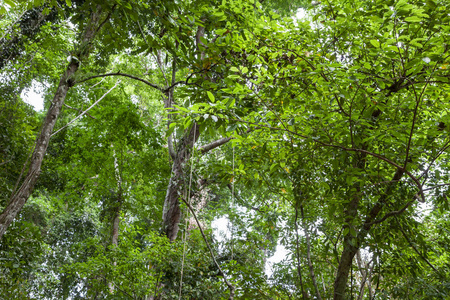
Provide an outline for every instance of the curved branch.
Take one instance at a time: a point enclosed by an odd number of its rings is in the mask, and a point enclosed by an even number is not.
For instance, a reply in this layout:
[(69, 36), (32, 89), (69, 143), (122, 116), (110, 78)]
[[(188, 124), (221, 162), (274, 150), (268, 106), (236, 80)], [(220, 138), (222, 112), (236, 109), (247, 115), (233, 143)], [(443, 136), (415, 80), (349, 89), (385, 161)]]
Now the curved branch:
[(164, 91), (165, 90), (161, 87), (146, 80), (133, 75), (128, 74), (119, 72), (114, 72), (116, 73), (109, 73), (91, 76), (81, 80), (75, 82), (75, 84), (78, 84), (95, 78), (99, 78), (111, 76), (121, 76), (126, 77), (137, 80), (156, 89), (160, 91)]
[(401, 209), (397, 211), (393, 211), (388, 213), (382, 218), (369, 223), (365, 223), (365, 225), (372, 225), (376, 224), (381, 223), (387, 219), (388, 218), (392, 216), (398, 215), (404, 212), (415, 200), (410, 200), (412, 201), (407, 202), (405, 206)]

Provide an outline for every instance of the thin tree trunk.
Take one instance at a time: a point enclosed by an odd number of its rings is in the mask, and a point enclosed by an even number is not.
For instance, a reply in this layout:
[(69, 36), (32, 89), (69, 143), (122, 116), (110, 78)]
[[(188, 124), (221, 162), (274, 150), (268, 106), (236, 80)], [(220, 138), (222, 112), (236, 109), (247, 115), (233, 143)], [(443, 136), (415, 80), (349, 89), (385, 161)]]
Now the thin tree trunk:
[[(115, 176), (117, 183), (117, 194), (115, 203), (114, 203), (112, 220), (111, 239), (111, 243), (112, 247), (117, 247), (118, 243), (119, 233), (120, 218), (120, 214), (123, 202), (122, 180), (122, 174), (123, 160), (121, 155), (120, 166), (115, 152), (113, 149), (114, 165), (114, 170)], [(110, 293), (114, 293), (114, 285), (112, 281), (108, 282)], [(114, 269), (117, 263), (115, 259), (112, 264)], [(111, 147), (115, 147), (112, 144)]]
[(298, 217), (298, 210), (296, 205), (295, 210), (295, 220), (296, 240), (296, 246), (297, 266), (297, 272), (299, 277), (301, 293), (302, 294), (302, 298), (306, 300), (307, 296), (305, 293), (303, 286), (303, 282), (301, 269), (300, 256), (299, 244), (298, 229), (298, 223), (297, 225)]
[(311, 258), (311, 247), (310, 238), (307, 226), (304, 217), (303, 205), (301, 204), (300, 203), (300, 207), (302, 222), (302, 226), (304, 230), (307, 246), (307, 259), (311, 278), (313, 285), (315, 289), (317, 298), (320, 300), (322, 299), (317, 283), (315, 276), (314, 270)]
[(348, 278), (353, 259), (355, 255), (359, 248), (356, 245), (357, 241), (357, 236), (353, 235), (352, 232), (350, 222), (357, 216), (357, 212), (359, 201), (359, 196), (354, 196), (350, 202), (348, 208), (346, 212), (347, 217), (345, 223), (348, 224), (344, 226), (344, 230), (348, 228), (349, 232), (344, 236), (344, 247), (339, 264), (335, 280), (334, 287), (334, 300), (341, 300), (345, 299), (345, 292), (347, 285)]
[[(343, 225), (344, 233), (346, 230), (348, 234), (344, 234), (343, 247), (343, 251), (339, 263), (334, 285), (334, 300), (343, 300), (345, 297), (345, 293), (347, 285), (348, 277), (354, 257), (359, 248), (357, 245), (358, 241), (358, 237), (354, 224), (358, 216), (358, 210), (361, 197), (361, 190), (360, 183), (356, 182), (353, 186), (355, 188), (355, 192), (351, 196), (351, 198), (344, 211), (345, 218), (344, 227)], [(356, 156), (353, 164), (353, 168), (363, 170), (365, 166), (365, 154), (361, 154)]]
[[(7, 229), (16, 217), (23, 207), (31, 194), (39, 176), (43, 159), (47, 149), (52, 132), (65, 100), (68, 90), (72, 86), (74, 81), (73, 77), (79, 68), (79, 62), (73, 58), (61, 78), (58, 87), (43, 124), (41, 132), (37, 140), (35, 148), (31, 158), (29, 170), (21, 186), (12, 196), (9, 203), (0, 216), (0, 241)], [(89, 46), (95, 35), (98, 30), (98, 26), (100, 14), (100, 6), (91, 15), (90, 23), (83, 35), (77, 59), (81, 60), (88, 57), (89, 53)]]
[[(341, 300), (345, 299), (345, 292), (347, 284), (349, 272), (352, 264), (353, 259), (374, 223), (373, 222), (381, 211), (385, 203), (393, 188), (393, 183), (398, 182), (404, 174), (404, 170), (398, 169), (394, 175), (393, 178), (386, 188), (384, 193), (370, 211), (367, 216), (363, 224), (360, 228), (357, 236), (353, 236), (350, 231), (344, 238), (344, 249), (339, 264), (334, 286), (334, 300)], [(352, 220), (357, 217), (357, 211), (359, 200), (356, 200), (360, 197), (355, 196), (350, 203), (346, 211), (347, 218), (346, 219), (346, 224), (351, 224)], [(346, 225), (344, 228), (348, 227), (350, 230), (350, 225)]]
[[(112, 220), (111, 240), (111, 244), (113, 247), (117, 247), (118, 243), (119, 233), (120, 217), (120, 213), (122, 205), (123, 199), (121, 187), (119, 187), (118, 195), (117, 196), (117, 200), (115, 204), (114, 212)], [(111, 280), (111, 282), (108, 282), (110, 293), (114, 293), (114, 285)], [(117, 264), (116, 260), (115, 259), (112, 264), (114, 268)]]
[[(357, 255), (356, 253), (358, 267), (360, 271), (362, 277), (361, 279), (361, 283), (359, 293), (357, 300), (362, 300), (363, 298), (364, 293), (364, 289), (368, 275), (368, 267), (366, 263), (364, 262), (362, 260), (360, 250), (358, 250)], [(363, 263), (364, 263), (364, 267), (363, 268)]]

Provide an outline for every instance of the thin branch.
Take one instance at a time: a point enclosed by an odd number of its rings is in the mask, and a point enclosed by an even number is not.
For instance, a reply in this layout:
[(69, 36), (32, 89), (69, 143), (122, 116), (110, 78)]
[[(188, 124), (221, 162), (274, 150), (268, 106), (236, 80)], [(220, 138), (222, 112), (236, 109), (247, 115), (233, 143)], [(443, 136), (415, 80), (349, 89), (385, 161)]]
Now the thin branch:
[(190, 204), (182, 197), (181, 198), (183, 201), (187, 206), (193, 215), (198, 227), (210, 253), (214, 263), (218, 269), (219, 270), (219, 274), (224, 278), (224, 280), (230, 291), (230, 294), (229, 299), (232, 300), (234, 299), (234, 293), (235, 289), (233, 285), (228, 281), (225, 275), (225, 274), (218, 263), (212, 250), (208, 242), (205, 234), (197, 217), (194, 210)]
[(403, 229), (397, 217), (396, 219), (397, 223), (402, 234), (407, 241), (408, 243), (413, 249), (428, 265), (440, 276), (442, 276), (440, 272), (421, 254), (408, 237), (404, 230)]
[(237, 194), (236, 193), (231, 185), (232, 184), (227, 184), (227, 186), (230, 191), (235, 199), (239, 200), (240, 204), (241, 205), (242, 205), (248, 209), (254, 210), (255, 211), (259, 213), (266, 214), (268, 213), (260, 208), (264, 205), (262, 205), (258, 207), (250, 206), (247, 205), (244, 200), (242, 200), (240, 196)]
[[(118, 287), (117, 283), (116, 285), (112, 280), (111, 282), (117, 290), (121, 292), (123, 294), (127, 296), (131, 299), (135, 299), (134, 297), (125, 291)], [(101, 274), (97, 275), (101, 277), (106, 281), (107, 280), (106, 276)]]
[[(349, 148), (344, 146), (325, 143), (316, 139), (312, 139), (312, 142), (323, 146), (335, 148), (350, 152), (358, 152), (366, 154), (382, 160), (406, 173), (415, 183), (419, 190), (419, 194), (421, 198), (420, 202), (425, 202), (425, 198), (422, 185), (416, 177), (410, 172), (403, 167), (391, 160), (379, 154), (368, 151), (368, 150), (356, 148)], [(307, 139), (311, 138), (310, 137), (303, 135), (291, 130), (264, 125), (239, 119), (232, 120), (228, 119), (230, 120), (244, 123), (257, 126), (257, 128), (266, 128), (279, 131), (285, 131), (297, 136)]]
[[(195, 72), (188, 76), (188, 78), (184, 81), (179, 81), (175, 82), (171, 85), (162, 91), (164, 91), (164, 92), (168, 91), (174, 87), (180, 84), (186, 84), (187, 86), (188, 82), (188, 81), (192, 75), (196, 73), (200, 73), (201, 72)], [(210, 70), (208, 69), (202, 69), (201, 73), (202, 71), (203, 73), (203, 70)]]
[(410, 147), (412, 139), (416, 121), (417, 117), (418, 109), (420, 105), (421, 101), (420, 97), (418, 97), (414, 84), (412, 87), (416, 100), (416, 104), (414, 110), (411, 128), (406, 149), (406, 152), (404, 164), (404, 168), (406, 168), (408, 161), (409, 157)]
[[(77, 111), (81, 113), (84, 112), (80, 109), (78, 109), (70, 106), (66, 104), (64, 104), (64, 106), (70, 109), (76, 110)], [(87, 113), (86, 114), (87, 116), (93, 119), (98, 119), (94, 117)]]
[(317, 283), (314, 272), (314, 270), (311, 258), (311, 246), (310, 237), (307, 226), (305, 220), (303, 206), (300, 202), (300, 209), (302, 222), (302, 226), (304, 231), (307, 245), (307, 259), (309, 267), (311, 279), (312, 282), (316, 292), (317, 299), (322, 300), (322, 299)]
[(442, 186), (449, 186), (450, 184), (450, 183), (446, 183), (442, 184), (439, 184), (422, 190), (425, 191), (431, 190)]
[(8, 160), (4, 162), (2, 162), (1, 161), (0, 166), (6, 165), (7, 164), (13, 160)]
[(393, 216), (398, 215), (404, 212), (415, 200), (410, 200), (412, 201), (407, 202), (405, 206), (399, 210), (397, 211), (393, 211), (388, 213), (382, 218), (369, 223), (365, 223), (365, 225), (371, 225), (369, 226), (376, 224), (381, 223), (387, 219), (388, 218)]
[(101, 23), (95, 31), (95, 34), (99, 33), (98, 32), (110, 18), (112, 13), (117, 5), (118, 4), (114, 4), (110, 11), (103, 22)]
[(51, 137), (55, 135), (59, 132), (61, 131), (80, 118), (85, 114), (97, 104), (107, 95), (121, 82), (119, 81), (117, 81), (115, 85), (109, 90), (93, 104), (87, 109), (82, 113), (67, 124), (55, 132), (49, 137)]
[(111, 76), (121, 76), (130, 78), (143, 82), (143, 83), (152, 87), (158, 90), (163, 91), (165, 90), (161, 87), (146, 80), (133, 75), (128, 74), (124, 73), (116, 72), (114, 73), (109, 73), (91, 76), (81, 80), (75, 82), (75, 84), (78, 84), (95, 78), (99, 78)]
[(152, 55), (155, 59), (157, 63), (158, 67), (159, 68), (166, 83), (168, 85), (169, 83), (162, 67), (161, 63), (160, 54), (160, 50), (157, 51), (157, 56), (155, 56), (152, 52)]
[(438, 153), (431, 161), (429, 165), (425, 171), (418, 177), (420, 178), (425, 177), (424, 182), (425, 182), (428, 176), (428, 173), (430, 169), (433, 165), (434, 163), (439, 157), (441, 155), (450, 147), (450, 139), (441, 149)]

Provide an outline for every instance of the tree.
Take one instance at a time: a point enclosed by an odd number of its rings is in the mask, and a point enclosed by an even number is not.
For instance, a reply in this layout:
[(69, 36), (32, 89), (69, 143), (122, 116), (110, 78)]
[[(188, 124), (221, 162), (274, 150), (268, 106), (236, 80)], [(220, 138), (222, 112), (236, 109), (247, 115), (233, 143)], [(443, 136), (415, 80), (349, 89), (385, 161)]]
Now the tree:
[[(273, 132), (267, 137), (285, 144), (289, 141), (294, 156), (285, 162), (286, 153), (282, 153), (279, 161), (272, 162), (272, 168), (287, 166), (292, 170), (292, 161), (307, 154), (314, 161), (310, 169), (302, 169), (301, 182), (294, 183), (294, 191), (303, 192), (300, 186), (306, 184), (305, 177), (310, 178), (309, 184), (321, 179), (328, 187), (326, 204), (332, 216), (338, 218), (343, 237), (340, 241), (342, 249), (334, 285), (334, 299), (344, 299), (353, 259), (359, 250), (372, 243), (379, 244), (381, 240), (374, 239), (373, 228), (390, 218), (408, 211), (412, 213), (414, 203), (427, 201), (423, 187), (432, 175), (431, 170), (440, 165), (447, 147), (445, 115), (441, 114), (441, 100), (447, 92), (439, 85), (448, 83), (446, 67), (448, 56), (440, 40), (446, 33), (434, 20), (441, 10), (436, 10), (436, 3), (410, 4), (400, 1), (392, 9), (379, 3), (359, 3), (361, 9), (353, 9), (342, 3), (318, 6), (313, 19), (316, 29), (311, 29), (308, 23), (300, 23), (297, 27), (290, 23), (267, 19), (268, 26), (255, 27), (254, 31), (231, 28), (228, 42), (240, 48), (235, 55), (229, 56), (230, 68), (235, 74), (227, 77), (228, 88), (219, 90), (214, 105), (204, 103), (202, 109), (192, 113), (211, 113), (228, 123), (243, 123), (252, 133), (264, 130)], [(225, 109), (228, 97), (237, 98), (235, 111)], [(308, 199), (318, 195), (320, 189), (304, 196)], [(310, 175), (317, 171), (325, 173), (325, 177)]]
[(60, 82), (51, 105), (49, 109), (41, 130), (41, 133), (36, 142), (36, 145), (31, 158), (28, 172), (23, 182), (16, 192), (15, 190), (8, 204), (0, 216), (0, 239), (16, 216), (20, 211), (30, 195), (37, 180), (39, 175), (42, 162), (55, 124), (64, 102), (68, 90), (73, 84), (73, 78), (79, 67), (81, 61), (89, 56), (90, 46), (96, 33), (100, 28), (101, 7), (99, 5), (96, 11), (92, 12), (89, 21), (82, 35), (78, 48), (75, 52), (73, 57), (70, 57), (70, 61), (65, 72), (61, 77)]

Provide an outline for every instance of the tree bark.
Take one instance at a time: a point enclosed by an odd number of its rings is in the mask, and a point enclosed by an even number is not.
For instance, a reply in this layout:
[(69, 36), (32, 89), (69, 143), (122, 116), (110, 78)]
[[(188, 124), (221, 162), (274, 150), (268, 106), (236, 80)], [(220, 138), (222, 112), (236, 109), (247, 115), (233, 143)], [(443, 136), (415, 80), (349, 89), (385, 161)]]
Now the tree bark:
[[(345, 297), (345, 293), (347, 285), (348, 277), (352, 264), (354, 256), (359, 248), (357, 245), (358, 241), (358, 236), (354, 234), (355, 228), (354, 223), (358, 216), (358, 210), (361, 197), (361, 187), (359, 181), (353, 185), (356, 191), (352, 196), (344, 211), (345, 219), (343, 229), (348, 231), (346, 235), (344, 235), (343, 250), (339, 263), (337, 273), (334, 284), (334, 300), (343, 300)], [(366, 154), (360, 154), (355, 156), (355, 160), (352, 166), (356, 169), (364, 170), (365, 164), (365, 160)]]
[[(356, 237), (349, 232), (344, 238), (344, 249), (339, 264), (334, 286), (334, 300), (341, 300), (345, 299), (345, 292), (347, 285), (348, 277), (352, 262), (354, 257), (361, 246), (374, 223), (373, 222), (381, 211), (386, 201), (392, 190), (394, 182), (398, 182), (404, 174), (404, 170), (398, 168), (390, 184), (386, 188), (385, 192), (378, 200), (368, 214)], [(352, 218), (356, 217), (359, 201), (359, 196), (354, 196), (348, 207), (347, 212), (346, 224), (351, 224)], [(346, 225), (345, 227), (350, 225)]]
[(78, 60), (72, 59), (63, 75), (61, 76), (59, 84), (43, 124), (41, 132), (37, 140), (35, 148), (31, 158), (29, 170), (23, 182), (17, 191), (15, 191), (6, 207), (0, 216), (0, 240), (10, 225), (24, 206), (32, 192), (39, 176), (41, 170), (41, 166), (47, 149), (52, 132), (63, 105), (66, 96), (69, 89), (73, 84), (75, 74), (79, 68), (79, 61), (89, 56), (89, 46), (95, 35), (98, 30), (98, 24), (101, 10), (99, 6), (96, 11), (92, 13), (89, 25), (84, 32), (78, 54)]
[(163, 214), (163, 229), (166, 235), (172, 242), (176, 239), (179, 228), (179, 224), (181, 217), (180, 201), (179, 200), (182, 195), (182, 187), (186, 184), (185, 177), (185, 173), (183, 169), (185, 165), (190, 159), (193, 147), (199, 136), (199, 129), (195, 122), (189, 131), (182, 139), (172, 166), (172, 175), (169, 182), (164, 203)]

